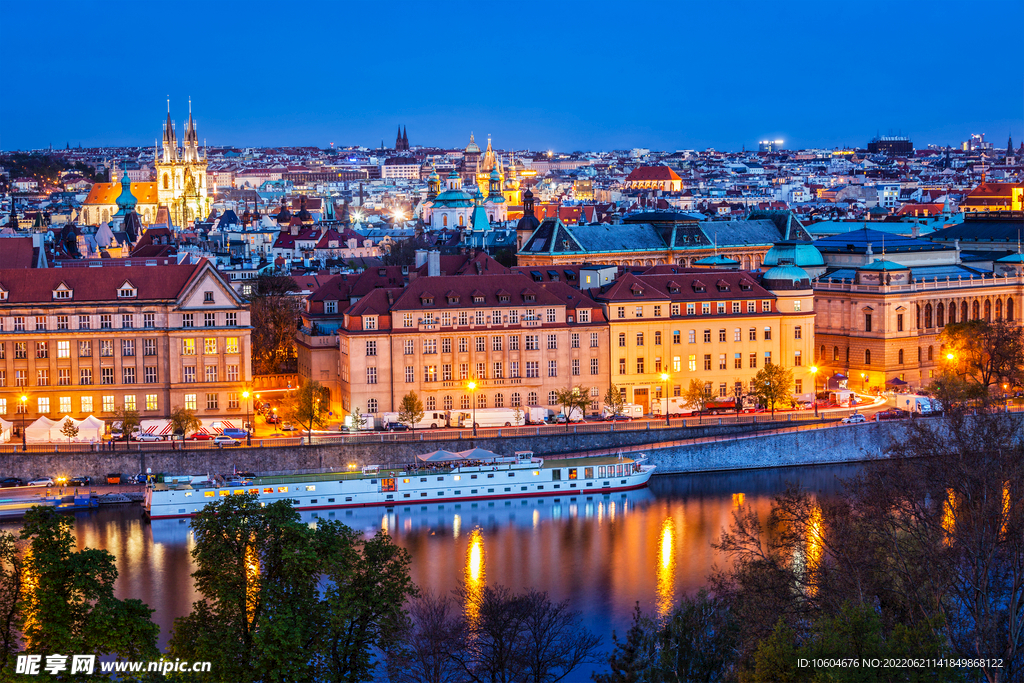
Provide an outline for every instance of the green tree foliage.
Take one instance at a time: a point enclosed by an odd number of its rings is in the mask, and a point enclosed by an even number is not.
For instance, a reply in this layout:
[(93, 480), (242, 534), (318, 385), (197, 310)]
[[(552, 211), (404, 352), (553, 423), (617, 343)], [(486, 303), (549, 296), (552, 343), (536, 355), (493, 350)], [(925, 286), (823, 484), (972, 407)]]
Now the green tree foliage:
[(183, 442), (186, 435), (199, 429), (202, 427), (202, 423), (195, 415), (194, 411), (183, 407), (177, 407), (171, 412), (170, 420), (172, 435), (180, 435)]
[[(194, 604), (191, 614), (176, 620), (169, 648), (170, 657), (210, 661), (220, 680), (240, 683), (263, 681), (371, 681), (376, 668), (375, 653), (394, 638), (395, 631), (406, 628), (404, 604), (416, 592), (408, 574), (409, 556), (382, 533), (365, 542), (360, 534), (335, 521), (321, 521), (313, 530), (285, 500), (262, 506), (255, 495), (235, 495), (209, 505), (192, 520), (197, 542), (192, 552), (197, 568), (192, 577), (202, 599)], [(180, 681), (204, 681), (203, 676), (178, 675)]]
[(940, 336), (940, 343), (944, 354), (953, 354), (953, 360), (943, 359), (951, 372), (979, 388), (981, 394), (987, 396), (991, 387), (1002, 382), (1015, 386), (1024, 385), (1024, 330), (1019, 325), (1002, 320), (993, 321), (973, 320), (965, 322), (947, 325)]
[(605, 407), (615, 415), (620, 415), (625, 403), (620, 390), (613, 385), (609, 385), (608, 389), (605, 394), (603, 400)]
[(300, 319), (300, 299), (293, 294), (299, 288), (292, 278), (285, 276), (263, 275), (253, 281), (249, 298), (251, 325), (252, 374), (274, 374), (290, 368), (296, 357), (294, 339)]
[(704, 381), (696, 379), (691, 379), (688, 386), (683, 392), (683, 396), (688, 406), (695, 409), (699, 412), (703, 412), (711, 398), (710, 390)]
[(303, 383), (288, 401), (287, 412), (289, 419), (303, 427), (307, 432), (308, 441), (311, 445), (312, 429), (325, 427), (330, 411), (330, 403), (329, 390), (313, 379)]
[(21, 599), (23, 584), (23, 559), (18, 550), (15, 536), (9, 532), (0, 532), (0, 674), (9, 671), (9, 667), (13, 667), (12, 658), (20, 649), (18, 625), (21, 617)]
[(414, 266), (415, 262), (415, 253), (417, 249), (422, 247), (417, 245), (415, 240), (409, 239), (391, 243), (386, 252), (380, 257), (385, 266)]
[(570, 418), (578, 411), (580, 417), (583, 417), (589, 404), (589, 391), (586, 387), (580, 386), (576, 386), (555, 391), (556, 399), (556, 404), (561, 406), (563, 414), (566, 416), (566, 429), (568, 429)]
[(80, 430), (78, 426), (74, 424), (70, 418), (67, 418), (62, 424), (60, 432), (68, 439), (69, 444), (71, 443), (72, 439), (78, 436)]
[(791, 398), (793, 382), (793, 371), (769, 362), (759, 370), (751, 381), (751, 388), (750, 393), (758, 398), (763, 405), (770, 407), (773, 417), (776, 404), (787, 401)]
[(398, 418), (399, 422), (406, 424), (412, 429), (424, 418), (424, 408), (422, 402), (414, 391), (410, 391), (407, 395), (404, 396), (400, 404)]
[(120, 424), (124, 440), (127, 441), (134, 429), (141, 426), (140, 416), (137, 410), (122, 408), (116, 408), (114, 412), (114, 422)]
[[(21, 563), (22, 593), (15, 620), (26, 652), (42, 654), (117, 654), (121, 659), (152, 660), (161, 658), (156, 645), (159, 628), (149, 619), (153, 611), (139, 600), (119, 600), (112, 594), (117, 574), (114, 557), (108, 551), (89, 548), (75, 551), (76, 541), (72, 532), (74, 522), (51, 507), (34, 507), (26, 514), (20, 537), (29, 544)], [(70, 675), (61, 680), (91, 680), (95, 677)], [(5, 562), (10, 569), (18, 567), (8, 557)], [(121, 680), (146, 680), (126, 678)]]

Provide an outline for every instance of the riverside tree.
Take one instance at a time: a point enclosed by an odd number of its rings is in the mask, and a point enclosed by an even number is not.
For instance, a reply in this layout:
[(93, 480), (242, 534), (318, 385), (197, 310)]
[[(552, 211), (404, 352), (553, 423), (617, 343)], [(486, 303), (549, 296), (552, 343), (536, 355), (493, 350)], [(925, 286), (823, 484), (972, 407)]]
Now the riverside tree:
[(194, 411), (183, 407), (177, 407), (171, 412), (170, 421), (172, 436), (180, 434), (183, 442), (188, 433), (196, 431), (202, 427), (202, 423), (195, 415)]
[(69, 444), (71, 443), (72, 439), (78, 436), (80, 429), (70, 418), (65, 419), (62, 424), (60, 432), (68, 439)]
[(589, 403), (589, 391), (586, 387), (580, 386), (570, 387), (555, 392), (556, 404), (562, 406), (562, 411), (566, 417), (566, 430), (575, 411), (578, 411), (581, 418), (585, 415), (586, 409)]
[(611, 411), (615, 415), (620, 415), (625, 403), (621, 392), (614, 385), (610, 385), (604, 396), (603, 402), (607, 410)]
[[(409, 577), (409, 555), (382, 532), (369, 539), (337, 522), (321, 520), (313, 530), (285, 500), (261, 506), (255, 494), (234, 495), (207, 506), (192, 520), (197, 542), (192, 552), (197, 568), (193, 575), (200, 598), (189, 615), (176, 620), (168, 655), (191, 660), (210, 661), (220, 680), (247, 683), (267, 680), (267, 672), (274, 672), (274, 681), (371, 681), (377, 665), (375, 653), (390, 643), (407, 624), (405, 602), (417, 592)], [(177, 674), (179, 681), (205, 681), (204, 675)]]
[(399, 422), (408, 425), (410, 429), (415, 429), (415, 426), (424, 418), (424, 408), (422, 402), (414, 391), (411, 391), (403, 397), (399, 407), (399, 413), (398, 418)]
[(303, 383), (296, 391), (289, 401), (287, 412), (289, 419), (303, 427), (307, 432), (308, 441), (311, 445), (312, 429), (317, 428), (322, 428), (326, 426), (330, 407), (329, 391), (315, 380), (310, 380)]
[(697, 379), (691, 379), (687, 388), (682, 394), (686, 402), (691, 408), (696, 408), (700, 414), (706, 409), (707, 404), (711, 398), (710, 390), (705, 382)]
[(131, 434), (135, 429), (141, 426), (140, 416), (137, 410), (122, 407), (114, 410), (114, 422), (120, 424), (124, 440), (127, 442)]
[(1024, 330), (1017, 324), (1003, 320), (989, 321), (981, 319), (947, 325), (940, 336), (940, 342), (946, 365), (950, 372), (977, 387), (982, 395), (987, 395), (992, 386), (1003, 382), (1019, 387), (1024, 381)]
[(759, 370), (751, 381), (750, 393), (758, 398), (763, 405), (770, 407), (773, 417), (776, 404), (790, 399), (793, 382), (793, 371), (767, 361), (764, 367)]

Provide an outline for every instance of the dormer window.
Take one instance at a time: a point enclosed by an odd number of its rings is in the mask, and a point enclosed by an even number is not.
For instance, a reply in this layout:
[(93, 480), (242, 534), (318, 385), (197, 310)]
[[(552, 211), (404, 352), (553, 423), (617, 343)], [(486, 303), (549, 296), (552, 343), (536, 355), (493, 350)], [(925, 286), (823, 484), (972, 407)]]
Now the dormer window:
[(671, 294), (679, 294), (681, 289), (679, 284), (673, 281), (669, 281), (667, 284), (668, 292)]
[(694, 281), (692, 285), (694, 292), (701, 293), (706, 292), (706, 286), (702, 282), (698, 281)]
[(337, 314), (337, 301), (325, 301), (325, 306), (324, 310), (326, 314)]
[(421, 298), (421, 305), (428, 306), (433, 305), (434, 301), (434, 297), (431, 295), (422, 295)]
[(728, 283), (724, 281), (719, 281), (717, 284), (717, 288), (719, 292), (726, 292), (730, 291), (730, 287)]
[(214, 303), (214, 291), (204, 291), (204, 303)]
[(500, 303), (509, 303), (511, 298), (507, 295), (502, 295), (498, 297)]
[(2, 287), (0, 287), (0, 301), (6, 301), (8, 298), (8, 291)]
[(137, 295), (137, 288), (128, 281), (125, 281), (118, 289), (118, 298), (122, 299), (131, 298), (135, 298)]
[(55, 300), (70, 300), (73, 295), (73, 289), (68, 288), (66, 284), (62, 282), (56, 289), (52, 291), (52, 298)]
[(630, 289), (634, 296), (643, 296), (643, 288), (638, 284), (633, 284)]
[(741, 281), (740, 284), (740, 289), (744, 291), (748, 291), (752, 289), (751, 283), (748, 281)]
[(476, 295), (474, 296), (473, 297), (473, 303), (479, 304), (484, 302), (484, 297), (480, 295)]
[(533, 294), (525, 294), (524, 297), (524, 301), (529, 302), (534, 302), (535, 300), (535, 295)]

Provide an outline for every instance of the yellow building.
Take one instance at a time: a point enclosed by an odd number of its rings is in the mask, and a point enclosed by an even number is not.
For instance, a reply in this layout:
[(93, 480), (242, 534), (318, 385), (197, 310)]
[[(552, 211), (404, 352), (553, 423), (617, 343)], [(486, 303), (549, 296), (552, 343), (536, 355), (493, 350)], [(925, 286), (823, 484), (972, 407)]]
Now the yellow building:
[[(609, 327), (611, 383), (622, 392), (626, 402), (642, 405), (645, 413), (650, 412), (653, 400), (660, 399), (666, 384), (671, 396), (681, 396), (694, 378), (704, 383), (713, 397), (734, 397), (737, 391), (747, 394), (751, 378), (769, 362), (794, 370), (794, 395), (814, 390), (811, 370), (814, 346), (814, 298), (806, 272), (789, 264), (769, 269), (759, 280), (754, 274), (736, 271), (687, 271), (638, 276), (627, 273), (596, 298), (604, 308)], [(667, 382), (661, 379), (662, 372), (670, 375)]]
[(189, 116), (186, 122), (182, 148), (178, 148), (174, 125), (168, 113), (163, 132), (162, 152), (155, 162), (157, 177), (157, 193), (159, 205), (167, 207), (172, 223), (181, 226), (204, 218), (210, 213), (211, 203), (207, 187), (207, 161), (205, 156), (201, 157), (198, 148), (198, 137), (190, 106)]

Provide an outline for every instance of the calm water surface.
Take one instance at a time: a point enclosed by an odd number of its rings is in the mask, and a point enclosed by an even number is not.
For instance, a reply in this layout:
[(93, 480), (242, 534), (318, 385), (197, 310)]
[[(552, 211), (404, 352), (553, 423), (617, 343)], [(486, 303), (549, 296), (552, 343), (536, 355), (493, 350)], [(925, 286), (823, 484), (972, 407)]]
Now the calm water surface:
[[(655, 476), (647, 489), (619, 494), (597, 494), (421, 506), (417, 505), (320, 512), (320, 518), (336, 518), (370, 535), (382, 527), (412, 554), (412, 578), (421, 588), (442, 592), (464, 585), (475, 591), (488, 584), (545, 589), (555, 600), (570, 599), (592, 629), (606, 636), (606, 645), (613, 629), (622, 633), (628, 625), (635, 602), (650, 612), (666, 612), (675, 600), (700, 588), (714, 565), (724, 559), (711, 548), (739, 504), (750, 504), (764, 517), (772, 499), (791, 481), (825, 496), (838, 490), (838, 479), (858, 473), (859, 464), (725, 473)], [(191, 577), (193, 540), (187, 520), (143, 521), (138, 505), (80, 513), (75, 518), (79, 547), (105, 548), (116, 556), (119, 575), (115, 590), (119, 598), (138, 598), (155, 610), (154, 618), (161, 628), (161, 647), (167, 642), (175, 618), (186, 614), (197, 597)], [(304, 512), (303, 521), (315, 523), (314, 513)]]

